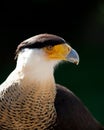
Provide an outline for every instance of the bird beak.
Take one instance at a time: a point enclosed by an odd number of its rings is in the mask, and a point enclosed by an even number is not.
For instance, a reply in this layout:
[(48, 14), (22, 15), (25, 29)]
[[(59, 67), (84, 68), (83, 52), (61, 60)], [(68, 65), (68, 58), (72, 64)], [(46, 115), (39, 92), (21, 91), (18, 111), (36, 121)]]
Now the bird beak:
[(79, 56), (77, 52), (72, 48), (71, 49), (69, 53), (66, 58), (66, 60), (72, 63), (75, 63), (77, 66), (79, 63)]

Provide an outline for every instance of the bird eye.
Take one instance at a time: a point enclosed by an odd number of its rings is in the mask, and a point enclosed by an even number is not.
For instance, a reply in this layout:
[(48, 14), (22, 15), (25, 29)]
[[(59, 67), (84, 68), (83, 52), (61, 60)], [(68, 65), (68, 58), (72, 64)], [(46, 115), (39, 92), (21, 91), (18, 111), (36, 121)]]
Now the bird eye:
[(50, 45), (50, 46), (45, 47), (48, 49), (46, 50), (52, 50), (53, 48), (54, 47)]

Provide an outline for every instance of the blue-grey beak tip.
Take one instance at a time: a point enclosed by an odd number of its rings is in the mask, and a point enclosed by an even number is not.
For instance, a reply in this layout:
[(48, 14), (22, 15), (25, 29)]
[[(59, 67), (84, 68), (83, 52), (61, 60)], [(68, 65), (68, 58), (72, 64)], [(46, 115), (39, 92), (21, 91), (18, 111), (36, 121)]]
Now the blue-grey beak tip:
[(79, 63), (79, 56), (77, 52), (73, 49), (71, 49), (71, 50), (67, 56), (67, 60), (72, 63), (75, 63), (77, 66)]

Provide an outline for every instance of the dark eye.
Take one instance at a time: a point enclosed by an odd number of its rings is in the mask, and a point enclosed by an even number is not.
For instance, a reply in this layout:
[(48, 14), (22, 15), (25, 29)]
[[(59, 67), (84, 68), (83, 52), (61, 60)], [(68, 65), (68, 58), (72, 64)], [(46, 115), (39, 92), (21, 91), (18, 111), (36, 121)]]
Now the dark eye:
[(46, 50), (52, 50), (53, 48), (54, 47), (50, 45), (50, 46), (45, 47), (48, 49)]

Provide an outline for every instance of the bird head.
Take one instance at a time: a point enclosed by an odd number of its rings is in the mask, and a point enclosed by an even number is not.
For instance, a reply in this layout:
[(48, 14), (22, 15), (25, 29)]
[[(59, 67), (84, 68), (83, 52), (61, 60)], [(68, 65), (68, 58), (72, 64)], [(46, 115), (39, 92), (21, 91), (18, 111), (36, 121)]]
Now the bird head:
[(61, 61), (66, 61), (77, 64), (79, 63), (79, 57), (77, 52), (69, 45), (68, 44), (64, 39), (56, 35), (50, 34), (41, 34), (34, 36), (24, 41), (19, 44), (16, 51), (16, 55), (18, 60), (17, 61), (18, 67), (23, 69), (23, 67), (26, 71), (30, 70), (33, 71), (34, 68), (35, 72), (37, 71), (38, 74), (39, 70), (43, 73), (44, 70), (46, 72), (48, 69), (49, 67), (49, 71), (52, 68)]

